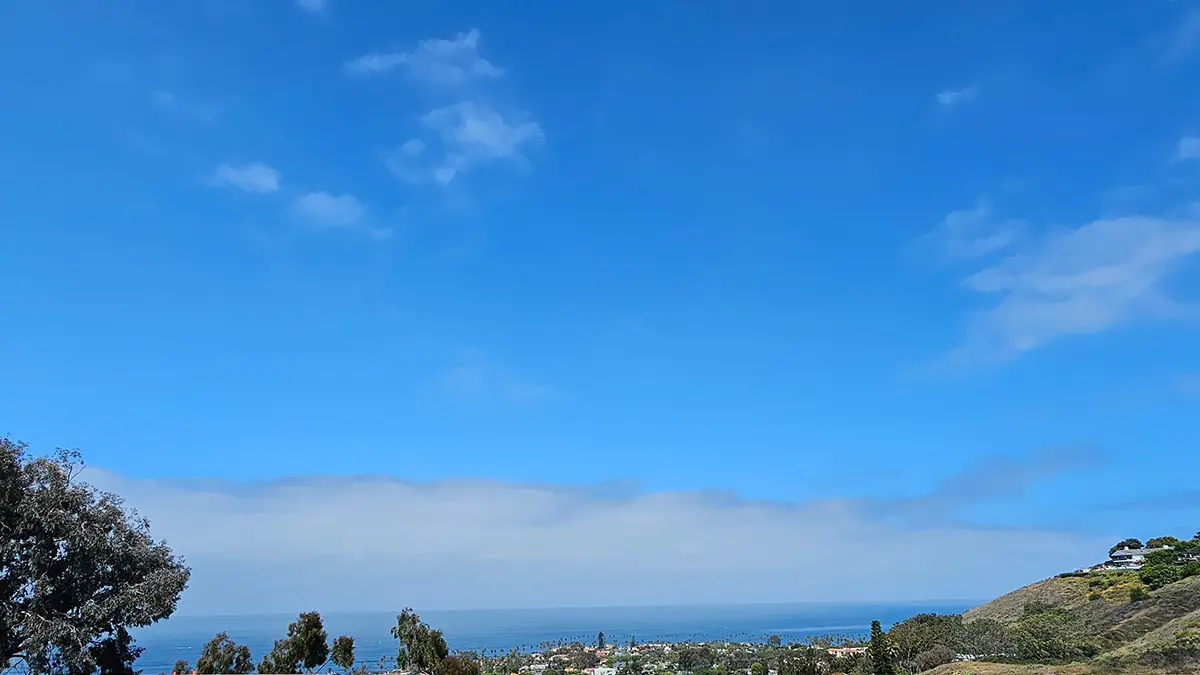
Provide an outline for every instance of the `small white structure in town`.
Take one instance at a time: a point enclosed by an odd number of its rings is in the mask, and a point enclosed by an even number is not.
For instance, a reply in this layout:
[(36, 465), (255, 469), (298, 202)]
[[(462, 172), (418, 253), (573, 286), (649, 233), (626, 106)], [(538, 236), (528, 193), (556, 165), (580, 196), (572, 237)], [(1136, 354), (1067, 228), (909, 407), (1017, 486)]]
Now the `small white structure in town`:
[(1158, 551), (1170, 549), (1170, 546), (1156, 548), (1131, 548), (1127, 547), (1116, 550), (1110, 554), (1110, 562), (1105, 566), (1109, 569), (1138, 570), (1143, 566), (1144, 559), (1148, 555)]

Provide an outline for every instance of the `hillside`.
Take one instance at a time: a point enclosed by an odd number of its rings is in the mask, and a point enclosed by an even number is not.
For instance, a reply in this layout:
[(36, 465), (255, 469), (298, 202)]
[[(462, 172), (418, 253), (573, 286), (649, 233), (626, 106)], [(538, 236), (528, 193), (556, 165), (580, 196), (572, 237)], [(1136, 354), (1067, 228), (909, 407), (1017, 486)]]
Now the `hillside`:
[(1104, 571), (1081, 576), (1067, 576), (1050, 578), (1018, 589), (965, 612), (964, 619), (968, 621), (978, 619), (993, 619), (1005, 624), (1012, 624), (1021, 618), (1027, 604), (1036, 602), (1062, 609), (1081, 612), (1086, 615), (1098, 615), (1127, 604), (1134, 589), (1145, 589), (1135, 572), (1119, 571)]
[[(1135, 572), (1108, 571), (1082, 576), (1055, 577), (1024, 587), (970, 610), (963, 615), (966, 620), (993, 619), (1008, 625), (1016, 624), (1028, 603), (1039, 603), (1071, 612), (1078, 620), (1077, 626), (1085, 634), (1092, 637), (1103, 652), (1098, 658), (1098, 664), (1154, 662), (1165, 646), (1176, 644), (1180, 632), (1200, 629), (1200, 577), (1192, 577), (1147, 593), (1143, 600), (1131, 600), (1131, 594), (1147, 592)], [(1044, 672), (1033, 668), (1005, 666), (995, 670), (983, 669), (980, 664), (957, 664), (963, 670), (943, 669), (932, 671), (941, 675), (973, 673), (977, 675)]]
[[(1027, 665), (969, 662), (955, 662), (926, 671), (921, 675), (1114, 675), (1114, 670), (1108, 666), (1097, 664), (1045, 665)], [(1163, 675), (1180, 671), (1174, 670), (1134, 666), (1136, 667), (1122, 667), (1118, 672), (1122, 675)]]

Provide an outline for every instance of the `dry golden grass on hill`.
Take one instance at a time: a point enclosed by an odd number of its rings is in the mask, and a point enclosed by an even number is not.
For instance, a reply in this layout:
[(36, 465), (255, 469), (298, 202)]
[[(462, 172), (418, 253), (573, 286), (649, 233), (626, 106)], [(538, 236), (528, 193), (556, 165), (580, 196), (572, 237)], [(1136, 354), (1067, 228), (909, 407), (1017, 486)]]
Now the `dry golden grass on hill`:
[(970, 610), (963, 615), (966, 620), (989, 618), (1010, 624), (1020, 619), (1028, 602), (1040, 602), (1058, 608), (1098, 615), (1128, 603), (1134, 589), (1145, 589), (1136, 572), (1124, 571), (1106, 571), (1092, 573), (1085, 576), (1057, 577), (1044, 580), (1016, 590)]

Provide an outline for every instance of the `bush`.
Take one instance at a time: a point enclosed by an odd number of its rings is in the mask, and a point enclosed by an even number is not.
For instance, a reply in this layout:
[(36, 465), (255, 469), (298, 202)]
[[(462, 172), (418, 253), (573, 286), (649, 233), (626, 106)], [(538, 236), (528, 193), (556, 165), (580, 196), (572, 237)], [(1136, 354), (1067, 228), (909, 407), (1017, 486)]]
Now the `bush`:
[(1183, 565), (1180, 569), (1180, 574), (1181, 578), (1186, 578), (1200, 576), (1200, 561), (1194, 561)]
[(1143, 601), (1149, 598), (1149, 593), (1145, 587), (1138, 586), (1132, 589), (1130, 593), (1130, 602), (1138, 602)]
[(1099, 592), (1093, 592), (1088, 595), (1088, 601), (1099, 601), (1102, 597)]
[(1182, 579), (1182, 567), (1170, 563), (1148, 564), (1140, 570), (1139, 577), (1144, 584), (1153, 591), (1169, 584), (1174, 583)]
[(1200, 662), (1200, 631), (1191, 629), (1178, 632), (1172, 640), (1161, 645), (1156, 649), (1144, 653), (1140, 658), (1143, 664), (1155, 667), (1182, 668), (1193, 666)]
[(915, 656), (908, 664), (910, 667), (911, 672), (922, 672), (955, 661), (957, 656), (954, 650), (944, 645), (938, 645)]
[(1052, 610), (1028, 615), (1014, 625), (1011, 632), (1016, 653), (1019, 659), (1038, 662), (1063, 661), (1079, 658), (1095, 656), (1100, 651), (1098, 644), (1086, 637), (1080, 629), (1077, 618), (1071, 613), (1061, 610)]

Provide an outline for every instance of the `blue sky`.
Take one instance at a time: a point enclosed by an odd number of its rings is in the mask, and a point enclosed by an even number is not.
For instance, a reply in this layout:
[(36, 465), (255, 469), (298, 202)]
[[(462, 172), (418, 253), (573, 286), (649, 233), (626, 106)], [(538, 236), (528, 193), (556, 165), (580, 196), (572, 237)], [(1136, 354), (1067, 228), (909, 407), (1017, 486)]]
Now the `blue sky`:
[[(977, 597), (1095, 558), (1111, 535), (1190, 534), (1200, 527), (1200, 501), (1185, 478), (1200, 469), (1196, 256), (1200, 233), (1200, 4), (1178, 1), (1098, 3), (1082, 13), (1056, 3), (631, 3), (224, 0), (128, 4), (13, 0), (0, 7), (2, 190), (0, 309), (1, 430), (36, 447), (81, 447), (100, 484), (121, 487), (197, 565), (196, 585), (225, 589), (233, 570), (278, 563), (196, 534), (259, 514), (245, 540), (276, 531), (295, 489), (339, 503), (339, 519), (375, 519), (363, 538), (429, 538), (378, 515), (394, 507), (441, 515), (483, 493), (495, 501), (468, 513), (506, 514), (507, 541), (546, 541), (549, 521), (670, 524), (660, 568), (623, 557), (604, 563), (646, 581), (629, 601)], [(856, 542), (885, 531), (894, 553), (974, 536), (983, 561), (1018, 541), (1042, 543), (1032, 563), (986, 582), (970, 576), (968, 558), (888, 580), (859, 565), (834, 585), (780, 587), (795, 566), (755, 572), (764, 585), (726, 582), (749, 571), (702, 552), (725, 546), (679, 524), (715, 521), (793, 541)], [(421, 595), (428, 607), (605, 602), (578, 587), (588, 562), (538, 550), (562, 578), (539, 594), (500, 591), (536, 577), (528, 560), (484, 564), (455, 546), (427, 553), (430, 584), (469, 577), (492, 589)], [(337, 547), (260, 603), (283, 607), (305, 580), (345, 572)], [(213, 592), (191, 602), (194, 610), (240, 610), (237, 594)], [(703, 571), (690, 587), (669, 560), (685, 549)], [(353, 559), (393, 564), (404, 551), (367, 549)], [(214, 508), (205, 518), (177, 507), (196, 499)]]

